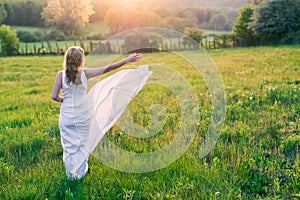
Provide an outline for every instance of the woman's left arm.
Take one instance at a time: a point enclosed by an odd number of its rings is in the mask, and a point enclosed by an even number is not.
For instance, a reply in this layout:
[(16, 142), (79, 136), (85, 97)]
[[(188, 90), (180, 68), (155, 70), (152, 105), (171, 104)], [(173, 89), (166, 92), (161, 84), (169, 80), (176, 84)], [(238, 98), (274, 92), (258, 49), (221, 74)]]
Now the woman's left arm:
[(58, 72), (57, 76), (56, 77), (56, 78), (52, 92), (52, 97), (51, 95), (52, 100), (59, 102), (63, 102), (63, 97), (62, 99), (59, 95), (60, 91), (62, 88), (62, 72)]
[(108, 65), (104, 67), (94, 68), (84, 69), (85, 74), (87, 78), (88, 79), (104, 74), (111, 71), (119, 68), (128, 63), (140, 61), (142, 59), (142, 55), (138, 53), (135, 53), (128, 56), (128, 57), (118, 62)]

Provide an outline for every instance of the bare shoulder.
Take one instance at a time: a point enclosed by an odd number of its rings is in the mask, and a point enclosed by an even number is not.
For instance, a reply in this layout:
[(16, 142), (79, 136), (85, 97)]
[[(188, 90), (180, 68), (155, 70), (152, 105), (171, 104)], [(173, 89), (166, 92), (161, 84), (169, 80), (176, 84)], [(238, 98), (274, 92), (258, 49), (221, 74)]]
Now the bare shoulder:
[(56, 76), (56, 82), (61, 82), (62, 80), (62, 71), (59, 71)]
[(59, 71), (56, 76), (57, 78), (62, 79), (62, 71)]

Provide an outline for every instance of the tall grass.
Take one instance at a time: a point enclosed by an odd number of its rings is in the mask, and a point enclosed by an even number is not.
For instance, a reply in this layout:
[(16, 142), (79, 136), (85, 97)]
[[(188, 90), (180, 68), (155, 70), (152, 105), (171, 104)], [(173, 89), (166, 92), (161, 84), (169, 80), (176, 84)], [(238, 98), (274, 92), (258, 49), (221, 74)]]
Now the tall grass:
[[(282, 47), (262, 47), (213, 50), (209, 52), (219, 69), (224, 81), (227, 97), (227, 117), (218, 142), (210, 154), (202, 159), (198, 159), (198, 152), (201, 145), (201, 135), (205, 134), (210, 118), (210, 99), (205, 85), (195, 70), (185, 67), (185, 62), (167, 53), (144, 54), (144, 60), (140, 63), (166, 63), (185, 75), (200, 98), (199, 106), (201, 114), (198, 124), (198, 135), (186, 153), (179, 159), (167, 167), (157, 171), (141, 174), (134, 174), (117, 171), (102, 164), (92, 155), (89, 162), (91, 172), (82, 181), (71, 181), (66, 179), (62, 158), (62, 151), (58, 126), (59, 104), (49, 100), (56, 72), (61, 69), (62, 56), (50, 57), (17, 57), (1, 58), (0, 62), (2, 71), (0, 97), (1, 106), (0, 125), (0, 199), (296, 199), (300, 197), (299, 137), (300, 93), (299, 84), (300, 46), (284, 46)], [(147, 112), (147, 105), (154, 104), (158, 96), (165, 102), (170, 102), (165, 105), (169, 112), (167, 123), (162, 132), (148, 140), (137, 139), (126, 135), (116, 126), (109, 131), (108, 135), (111, 140), (121, 147), (130, 151), (139, 152), (152, 151), (168, 144), (180, 120), (176, 118), (178, 104), (174, 96), (165, 88), (147, 86), (133, 101), (129, 107), (134, 114), (136, 122), (143, 126), (150, 122)]]

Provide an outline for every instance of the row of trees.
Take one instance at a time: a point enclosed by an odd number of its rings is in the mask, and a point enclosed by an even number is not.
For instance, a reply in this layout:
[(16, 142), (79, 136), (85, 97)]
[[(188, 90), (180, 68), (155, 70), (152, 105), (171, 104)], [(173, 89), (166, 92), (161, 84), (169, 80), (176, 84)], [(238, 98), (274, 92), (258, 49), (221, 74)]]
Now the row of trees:
[(241, 45), (248, 45), (271, 44), (291, 44), (300, 43), (300, 0), (273, 0), (269, 1), (265, 0), (253, 0), (252, 4), (246, 6), (240, 10), (238, 19), (233, 29), (234, 34), (237, 36), (238, 44)]
[(204, 29), (222, 31), (226, 30), (227, 31), (232, 29), (233, 23), (237, 16), (237, 11), (225, 11), (221, 12), (215, 9), (203, 8), (190, 7), (184, 8), (156, 8), (152, 10), (142, 9), (135, 9), (129, 8), (125, 9), (122, 7), (116, 7), (108, 10), (105, 15), (103, 19), (104, 22), (109, 25), (113, 33), (124, 31), (134, 27), (143, 27), (148, 26), (163, 27), (173, 29), (178, 31), (183, 32), (186, 27), (198, 27)]
[[(9, 25), (38, 26), (50, 26), (62, 31), (68, 36), (79, 34), (84, 26), (89, 22), (105, 22), (111, 28), (112, 33), (127, 30), (133, 27), (154, 26), (171, 28), (183, 32), (185, 28), (194, 26), (205, 29), (222, 30), (231, 30), (237, 15), (237, 10), (230, 8), (216, 8), (200, 7), (181, 4), (181, 6), (174, 4), (167, 6), (161, 6), (153, 1), (139, 1), (137, 5), (133, 4), (129, 6), (119, 1), (79, 0), (43, 0), (39, 1), (27, 0), (0, 0), (0, 22)], [(149, 5), (153, 2), (153, 7)], [(175, 0), (170, 0), (175, 2)]]
[(10, 55), (14, 54), (23, 55), (58, 54), (63, 54), (66, 49), (71, 45), (80, 45), (88, 53), (98, 53), (102, 54), (123, 53), (134, 51), (147, 52), (151, 52), (175, 50), (177, 51), (184, 50), (195, 50), (201, 48), (211, 49), (212, 48), (223, 48), (234, 47), (236, 43), (234, 36), (230, 34), (212, 35), (208, 37), (202, 35), (203, 30), (195, 28), (186, 28), (184, 35), (178, 32), (166, 30), (167, 29), (148, 29), (142, 29), (138, 31), (132, 30), (123, 34), (121, 34), (113, 38), (99, 42), (92, 41), (74, 41), (71, 43), (61, 43), (52, 41), (32, 43), (27, 43), (20, 48), (18, 44), (18, 39), (15, 31), (10, 29), (9, 26), (3, 25), (0, 28), (0, 44), (2, 47), (0, 54), (5, 55)]
[(21, 0), (16, 1), (0, 0), (0, 23), (2, 23), (10, 25), (29, 26), (33, 26), (38, 27), (44, 26), (44, 21), (41, 17), (41, 13), (43, 9), (43, 8), (46, 4), (46, 0), (36, 1), (19, 1)]
[[(237, 41), (237, 45), (249, 45), (272, 44), (300, 43), (300, 0), (252, 0), (252, 3), (247, 5), (240, 10), (238, 18), (233, 28), (233, 32)], [(155, 8), (156, 15), (152, 12), (148, 11), (141, 12), (140, 9), (115, 7), (115, 9), (106, 8), (108, 9), (104, 16), (103, 20), (110, 25), (113, 33), (123, 31), (128, 29), (146, 26), (160, 26), (174, 29), (182, 32), (186, 30), (188, 35), (192, 37), (195, 35), (195, 40), (200, 42), (202, 37), (202, 31), (197, 28), (193, 29), (187, 29), (187, 27), (196, 27), (198, 22), (188, 20), (187, 16), (191, 15), (195, 17), (198, 21), (208, 19), (209, 13), (202, 12), (200, 8), (185, 8), (190, 12), (179, 12), (180, 10), (171, 11), (175, 12), (177, 17), (170, 17), (170, 13), (164, 12), (169, 8)], [(79, 29), (89, 22), (89, 18), (94, 14), (93, 8), (91, 5), (91, 0), (79, 0), (75, 1), (67, 0), (49, 0), (47, 6), (43, 7), (42, 16), (46, 23), (50, 26), (60, 29), (66, 28), (65, 33), (72, 36)], [(18, 40), (12, 40), (11, 44), (5, 42), (10, 39), (11, 34), (13, 38), (15, 33), (9, 34), (9, 29), (5, 25), (0, 35), (1, 48), (12, 51), (11, 46), (18, 42)], [(0, 19), (4, 19), (7, 15), (7, 4), (1, 2), (0, 7)], [(223, 19), (221, 15), (215, 15), (211, 20), (216, 18)], [(59, 35), (54, 31), (53, 36)]]

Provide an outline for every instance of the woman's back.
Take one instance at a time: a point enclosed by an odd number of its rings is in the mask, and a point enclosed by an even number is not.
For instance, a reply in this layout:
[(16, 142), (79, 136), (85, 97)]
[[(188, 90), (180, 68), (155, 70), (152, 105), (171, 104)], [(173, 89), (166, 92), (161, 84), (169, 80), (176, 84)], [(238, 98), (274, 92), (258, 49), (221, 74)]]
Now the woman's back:
[(67, 84), (66, 76), (66, 72), (64, 71), (62, 71), (62, 88), (63, 98), (64, 100), (62, 106), (72, 107), (80, 102), (82, 103), (82, 102), (86, 95), (87, 87), (87, 80), (84, 71), (79, 71), (76, 80), (75, 78), (75, 83), (71, 82), (70, 84)]

